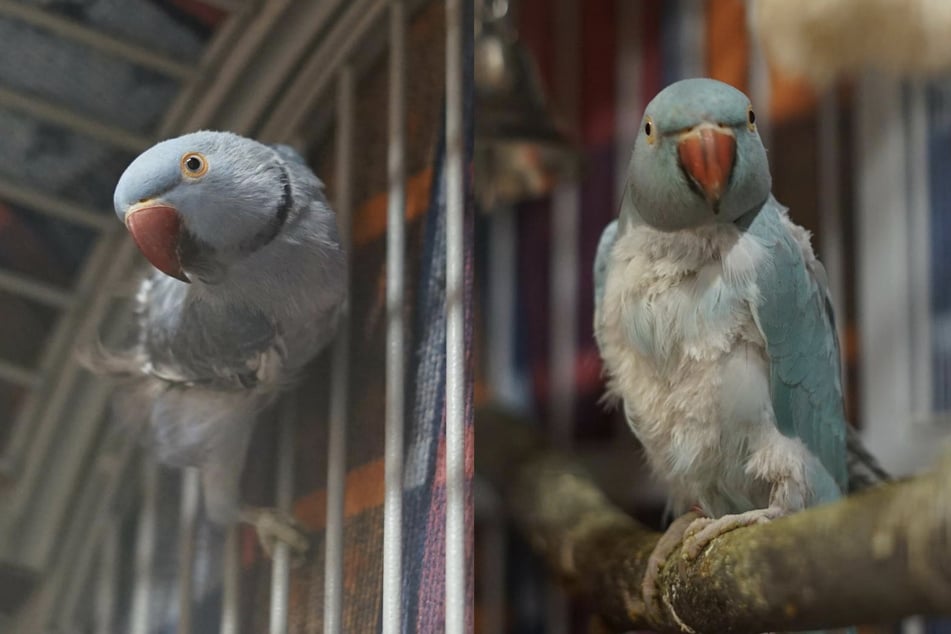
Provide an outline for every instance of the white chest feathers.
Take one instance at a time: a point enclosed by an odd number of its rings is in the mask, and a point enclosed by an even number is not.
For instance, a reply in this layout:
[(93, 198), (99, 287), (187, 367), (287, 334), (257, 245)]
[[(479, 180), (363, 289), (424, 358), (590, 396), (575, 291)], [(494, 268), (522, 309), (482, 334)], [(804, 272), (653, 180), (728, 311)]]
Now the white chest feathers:
[[(732, 489), (742, 481), (747, 449), (765, 419), (772, 420), (768, 383), (768, 364), (763, 337), (756, 324), (755, 307), (759, 299), (755, 272), (769, 254), (756, 239), (728, 225), (668, 233), (644, 227), (629, 229), (617, 238), (610, 256), (602, 303), (597, 307), (595, 329), (607, 375), (609, 396), (623, 401), (629, 424), (644, 446), (651, 465), (672, 487), (675, 498), (689, 498), (691, 503), (706, 496), (696, 488), (698, 482)], [(725, 424), (732, 428), (723, 434)]]

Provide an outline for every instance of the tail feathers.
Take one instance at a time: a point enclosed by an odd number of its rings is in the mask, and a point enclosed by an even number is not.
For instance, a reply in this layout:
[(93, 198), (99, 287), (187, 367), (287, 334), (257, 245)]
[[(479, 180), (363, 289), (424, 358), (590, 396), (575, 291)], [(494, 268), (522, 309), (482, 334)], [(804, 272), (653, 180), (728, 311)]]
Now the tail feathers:
[(853, 493), (890, 481), (891, 477), (874, 456), (867, 450), (862, 441), (859, 432), (850, 425), (847, 425), (846, 441), (847, 457), (848, 481), (849, 493)]

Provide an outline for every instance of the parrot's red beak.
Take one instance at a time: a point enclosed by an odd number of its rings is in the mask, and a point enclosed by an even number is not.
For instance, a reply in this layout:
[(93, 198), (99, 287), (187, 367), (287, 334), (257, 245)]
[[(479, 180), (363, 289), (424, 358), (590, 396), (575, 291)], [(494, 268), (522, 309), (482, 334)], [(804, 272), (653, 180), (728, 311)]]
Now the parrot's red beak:
[(718, 201), (729, 181), (735, 160), (736, 140), (732, 134), (709, 124), (696, 127), (682, 136), (678, 145), (678, 152), (680, 163), (691, 178), (699, 187), (709, 201)]
[(191, 282), (184, 272), (178, 254), (178, 247), (181, 230), (181, 218), (174, 207), (157, 204), (146, 204), (134, 207), (125, 215), (125, 223), (134, 241), (147, 260), (157, 269), (165, 274), (187, 283)]

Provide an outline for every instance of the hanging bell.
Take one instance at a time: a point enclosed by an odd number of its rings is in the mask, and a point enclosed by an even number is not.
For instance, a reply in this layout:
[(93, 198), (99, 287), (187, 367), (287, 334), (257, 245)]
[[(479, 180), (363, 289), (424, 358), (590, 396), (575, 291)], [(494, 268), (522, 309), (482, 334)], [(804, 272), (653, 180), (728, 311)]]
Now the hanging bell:
[(476, 123), (475, 166), (477, 177), (477, 194), (484, 210), (542, 196), (550, 192), (557, 183), (574, 175), (578, 170), (578, 157), (567, 136), (556, 122), (545, 97), (535, 62), (508, 22), (509, 7), (506, 0), (486, 0), (475, 44), (475, 87), (477, 112)]

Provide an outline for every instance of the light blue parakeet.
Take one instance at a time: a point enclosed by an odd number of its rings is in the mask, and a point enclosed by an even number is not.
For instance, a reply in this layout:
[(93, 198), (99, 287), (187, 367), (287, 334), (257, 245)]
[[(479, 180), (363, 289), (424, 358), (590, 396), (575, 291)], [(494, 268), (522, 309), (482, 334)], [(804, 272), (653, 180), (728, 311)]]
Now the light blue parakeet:
[(117, 416), (126, 420), (141, 420), (151, 444), (164, 464), (199, 467), (206, 512), (211, 520), (225, 525), (240, 518), (254, 521), (260, 516), (243, 514), (239, 502), (240, 475), (255, 419), (333, 337), (347, 293), (345, 257), (338, 240), (336, 219), (323, 194), (323, 185), (295, 151), (286, 146), (268, 146), (230, 133), (202, 131), (161, 142), (137, 157), (121, 176), (114, 194), (115, 211), (146, 259), (157, 269), (143, 280), (135, 300), (134, 344), (125, 350), (99, 350), (86, 358), (92, 370), (123, 378), (116, 395)]
[[(695, 557), (712, 538), (733, 528), (764, 521), (838, 498), (848, 490), (847, 427), (844, 415), (839, 353), (823, 268), (813, 254), (808, 233), (789, 219), (785, 209), (772, 196), (767, 159), (749, 99), (734, 87), (709, 79), (688, 79), (667, 87), (648, 104), (628, 172), (628, 182), (619, 218), (604, 230), (595, 261), (595, 334), (605, 366), (608, 395), (622, 403), (628, 423), (641, 442), (652, 469), (669, 487), (672, 510), (680, 514), (693, 507), (701, 515), (657, 547), (643, 590), (650, 609), (655, 598), (654, 574), (685, 533), (684, 553)], [(857, 460), (853, 476), (861, 480), (864, 460)], [(878, 468), (872, 460), (865, 471)]]

